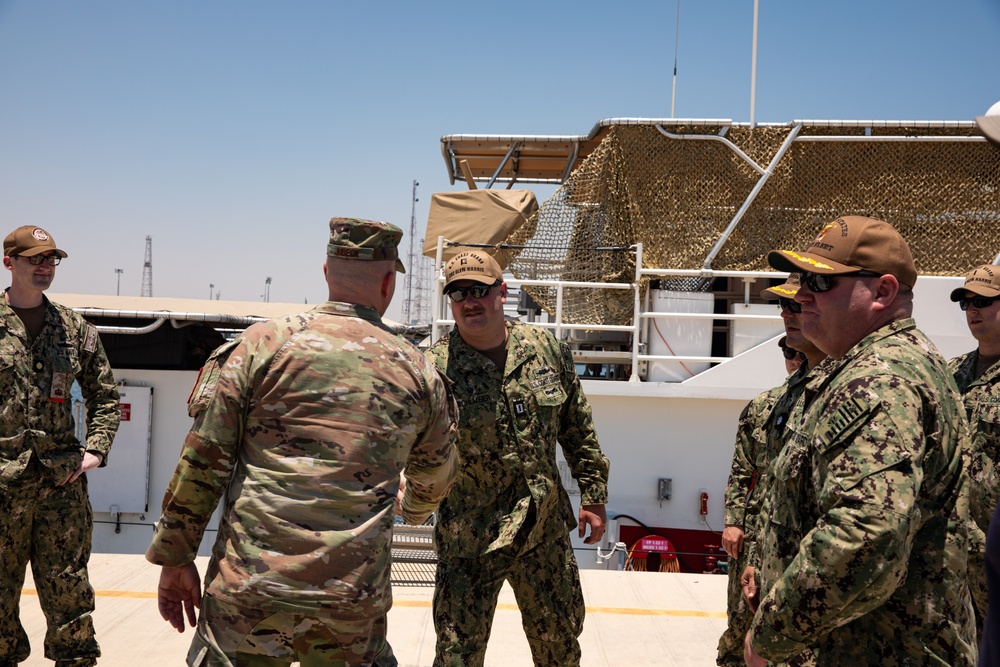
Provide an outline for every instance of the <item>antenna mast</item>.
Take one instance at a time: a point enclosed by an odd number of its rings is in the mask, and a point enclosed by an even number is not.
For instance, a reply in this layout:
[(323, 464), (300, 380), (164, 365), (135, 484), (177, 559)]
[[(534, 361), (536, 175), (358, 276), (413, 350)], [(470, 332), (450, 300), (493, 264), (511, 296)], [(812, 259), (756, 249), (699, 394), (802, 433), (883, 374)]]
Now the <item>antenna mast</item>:
[(402, 316), (405, 324), (417, 324), (425, 321), (428, 317), (426, 310), (430, 275), (429, 260), (422, 255), (423, 238), (418, 239), (417, 235), (415, 205), (418, 200), (416, 193), (419, 183), (414, 179), (412, 193), (411, 220), (409, 235), (409, 249), (406, 265), (407, 270), (405, 291), (406, 295), (402, 311)]
[(152, 269), (151, 246), (152, 236), (146, 236), (145, 243), (145, 255), (142, 280), (141, 296), (146, 297), (152, 297)]

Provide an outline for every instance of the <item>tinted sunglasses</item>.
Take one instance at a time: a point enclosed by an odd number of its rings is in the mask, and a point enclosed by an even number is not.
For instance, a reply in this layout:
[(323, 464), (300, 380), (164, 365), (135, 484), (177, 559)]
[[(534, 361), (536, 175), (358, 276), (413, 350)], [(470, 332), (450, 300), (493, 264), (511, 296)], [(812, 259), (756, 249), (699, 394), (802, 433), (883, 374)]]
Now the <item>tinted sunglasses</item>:
[[(778, 304), (781, 310), (788, 310), (793, 313), (801, 313), (802, 309), (801, 304), (790, 298), (782, 297), (778, 297)], [(786, 358), (792, 358), (786, 356)]]
[(998, 300), (1000, 300), (1000, 296), (992, 297), (975, 296), (975, 297), (960, 299), (959, 304), (962, 311), (966, 311), (971, 307), (972, 307), (978, 310), (986, 307)]
[(455, 287), (445, 292), (452, 301), (457, 303), (465, 301), (469, 294), (475, 299), (483, 299), (489, 294), (492, 288), (501, 284), (498, 281), (490, 285), (477, 285), (465, 287)]
[(806, 286), (811, 291), (815, 293), (821, 293), (833, 289), (836, 284), (836, 279), (842, 277), (880, 277), (884, 274), (864, 270), (849, 273), (833, 275), (807, 272), (799, 272), (799, 276), (801, 284)]
[(789, 347), (781, 347), (783, 356), (787, 360), (791, 360), (795, 359), (798, 355), (798, 351)]
[(46, 263), (51, 266), (57, 266), (61, 261), (62, 257), (52, 254), (54, 255), (41, 255), (27, 256), (17, 255), (14, 257), (20, 257), (25, 259), (32, 265), (37, 266)]

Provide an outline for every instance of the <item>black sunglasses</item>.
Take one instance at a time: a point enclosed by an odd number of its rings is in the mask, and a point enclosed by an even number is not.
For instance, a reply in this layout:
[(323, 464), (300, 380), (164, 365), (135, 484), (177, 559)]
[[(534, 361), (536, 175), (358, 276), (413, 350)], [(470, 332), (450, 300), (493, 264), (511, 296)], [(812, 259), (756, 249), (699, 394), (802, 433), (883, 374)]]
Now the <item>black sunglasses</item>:
[(782, 354), (786, 360), (791, 360), (795, 359), (798, 355), (798, 351), (789, 347), (782, 347)]
[(831, 290), (835, 286), (837, 278), (844, 277), (880, 277), (884, 274), (864, 270), (849, 273), (833, 275), (807, 272), (800, 272), (799, 275), (801, 284), (806, 286), (811, 291), (815, 293), (821, 293)]
[[(801, 313), (802, 309), (801, 304), (790, 298), (782, 297), (778, 297), (778, 304), (781, 310), (788, 310), (793, 313)], [(793, 358), (785, 356), (787, 358)]]
[(960, 299), (959, 304), (962, 311), (966, 311), (971, 307), (972, 307), (978, 310), (986, 307), (1000, 299), (1000, 296), (990, 297), (977, 296), (973, 297)]
[(46, 263), (51, 266), (56, 266), (60, 263), (62, 258), (59, 256), (54, 254), (52, 255), (37, 255), (31, 256), (15, 255), (15, 257), (19, 257), (27, 260), (32, 265), (37, 266)]
[(483, 299), (489, 294), (492, 288), (502, 284), (498, 281), (490, 285), (477, 285), (465, 287), (457, 287), (449, 289), (445, 292), (453, 302), (459, 303), (465, 301), (467, 297), (470, 293), (474, 299)]

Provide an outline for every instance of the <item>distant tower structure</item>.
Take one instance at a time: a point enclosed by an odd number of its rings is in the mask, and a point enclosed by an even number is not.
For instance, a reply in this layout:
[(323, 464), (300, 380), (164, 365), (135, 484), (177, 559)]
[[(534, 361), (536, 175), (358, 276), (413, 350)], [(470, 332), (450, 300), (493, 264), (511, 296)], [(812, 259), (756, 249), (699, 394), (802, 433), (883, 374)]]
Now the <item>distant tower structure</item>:
[(146, 236), (145, 243), (145, 256), (143, 268), (141, 296), (146, 297), (152, 297), (152, 255), (151, 248), (152, 236)]
[(418, 200), (416, 191), (419, 183), (414, 179), (412, 193), (411, 220), (409, 235), (409, 251), (407, 256), (406, 271), (405, 299), (402, 311), (404, 323), (409, 325), (424, 323), (429, 323), (429, 303), (431, 270), (432, 262), (422, 254), (423, 238), (417, 236), (415, 206)]

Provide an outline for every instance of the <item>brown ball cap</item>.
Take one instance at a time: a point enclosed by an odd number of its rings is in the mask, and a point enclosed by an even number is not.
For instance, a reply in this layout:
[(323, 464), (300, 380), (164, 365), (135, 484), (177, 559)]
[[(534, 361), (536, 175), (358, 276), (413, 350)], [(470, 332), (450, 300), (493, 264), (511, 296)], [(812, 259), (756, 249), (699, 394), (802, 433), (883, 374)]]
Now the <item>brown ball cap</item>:
[(53, 239), (43, 228), (27, 224), (16, 229), (7, 236), (4, 241), (4, 256), (23, 256), (28, 257), (51, 251), (63, 258), (69, 257), (67, 253), (57, 248)]
[(953, 290), (950, 295), (951, 301), (956, 302), (964, 298), (966, 290), (980, 296), (993, 297), (1000, 295), (1000, 266), (992, 265), (980, 265), (967, 274), (964, 286)]
[(807, 250), (802, 253), (790, 250), (773, 250), (768, 255), (768, 262), (774, 268), (781, 271), (813, 273), (835, 275), (866, 271), (895, 276), (901, 285), (911, 289), (917, 280), (917, 273), (911, 253), (905, 240), (889, 223), (879, 220), (857, 216), (847, 216), (833, 221), (824, 226)]
[(503, 280), (503, 272), (499, 265), (493, 257), (482, 251), (471, 250), (462, 252), (456, 255), (446, 264), (445, 271), (446, 282), (445, 290), (453, 283), (460, 280), (469, 280), (483, 284), (490, 285)]
[(780, 298), (793, 298), (797, 292), (800, 286), (800, 281), (798, 275), (794, 273), (790, 275), (785, 283), (764, 289), (760, 294), (761, 298), (767, 300), (776, 300)]

